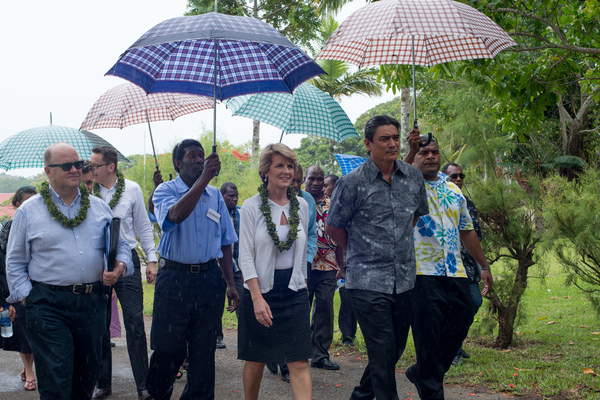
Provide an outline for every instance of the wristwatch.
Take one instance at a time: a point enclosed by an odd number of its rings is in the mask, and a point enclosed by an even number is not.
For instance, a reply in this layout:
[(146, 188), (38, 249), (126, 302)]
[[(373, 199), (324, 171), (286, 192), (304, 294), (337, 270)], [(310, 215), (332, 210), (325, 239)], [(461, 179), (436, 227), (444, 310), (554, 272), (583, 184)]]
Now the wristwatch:
[(120, 261), (119, 262), (118, 264), (122, 266), (123, 270), (121, 276), (122, 277), (124, 277), (126, 274), (127, 270), (127, 266), (124, 262)]

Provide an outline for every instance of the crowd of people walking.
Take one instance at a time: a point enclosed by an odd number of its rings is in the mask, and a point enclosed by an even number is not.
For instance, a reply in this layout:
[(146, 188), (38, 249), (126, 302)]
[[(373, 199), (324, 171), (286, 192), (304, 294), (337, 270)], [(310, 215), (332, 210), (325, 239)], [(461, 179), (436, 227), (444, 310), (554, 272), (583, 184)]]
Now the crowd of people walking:
[[(343, 345), (353, 346), (359, 324), (367, 348), (368, 364), (350, 399), (398, 399), (395, 367), (403, 352), (411, 326), (417, 355), (416, 363), (405, 370), (407, 378), (416, 386), (421, 399), (444, 399), (443, 378), (448, 369), (468, 356), (461, 346), (482, 298), (491, 290), (492, 274), (481, 248), (475, 205), (460, 192), (465, 176), (459, 164), (447, 164), (443, 169), (437, 140), (423, 147), (417, 128), (408, 135), (410, 150), (401, 162), (399, 123), (389, 116), (375, 116), (365, 126), (364, 144), (370, 156), (364, 164), (345, 176), (326, 175), (319, 165), (308, 166), (305, 175), (292, 149), (281, 143), (264, 147), (257, 167), (262, 183), (257, 193), (238, 206), (238, 189), (231, 181), (217, 188), (208, 185), (222, 167), (216, 152), (207, 156), (201, 143), (189, 138), (175, 145), (172, 155), (177, 178), (164, 183), (158, 170), (147, 213), (140, 186), (124, 177), (118, 168), (117, 153), (110, 145), (93, 149), (86, 163), (71, 145), (55, 143), (43, 154), (49, 183), (42, 184), (37, 195), (35, 188), (20, 188), (13, 198), (15, 218), (0, 229), (0, 250), (3, 254), (0, 288), (15, 324), (14, 344), (4, 339), (3, 349), (21, 352), (25, 390), (38, 390), (42, 399), (103, 399), (111, 396), (111, 322), (114, 311), (108, 288), (113, 288), (121, 307), (134, 383), (140, 400), (172, 398), (173, 385), (186, 364), (187, 381), (180, 399), (213, 399), (215, 386), (215, 351), (225, 347), (221, 322), (224, 310), (238, 313), (238, 359), (244, 360), (243, 381), (245, 399), (259, 399), (264, 366), (289, 382), (295, 399), (312, 399), (311, 367), (334, 371), (341, 369), (328, 354), (334, 335), (334, 298), (338, 280), (345, 279), (340, 292), (339, 326)], [(138, 241), (147, 259), (146, 281), (155, 284), (149, 360), (143, 317), (143, 293)], [(115, 216), (122, 221), (115, 265), (105, 266), (105, 228)], [(163, 230), (156, 249), (151, 219)]]

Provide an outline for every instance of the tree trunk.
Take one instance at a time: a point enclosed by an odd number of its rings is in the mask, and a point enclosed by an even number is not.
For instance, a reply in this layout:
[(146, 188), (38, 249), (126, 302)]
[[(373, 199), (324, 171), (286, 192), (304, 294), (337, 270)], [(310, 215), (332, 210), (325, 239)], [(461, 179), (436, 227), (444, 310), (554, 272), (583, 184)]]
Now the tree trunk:
[(410, 118), (410, 89), (404, 86), (401, 90), (401, 124), (400, 128), (401, 144), (401, 158), (407, 153), (409, 149), (408, 147), (407, 136), (411, 129)]
[(514, 327), (518, 309), (522, 296), (526, 289), (527, 285), (528, 273), (529, 268), (536, 263), (533, 260), (533, 246), (529, 248), (524, 248), (518, 260), (518, 264), (512, 288), (504, 304), (494, 292), (492, 295), (492, 302), (497, 310), (499, 327), (498, 328), (498, 335), (495, 340), (493, 346), (502, 349), (506, 349), (511, 345), (514, 333)]
[(252, 144), (251, 151), (252, 167), (255, 168), (259, 165), (258, 164), (260, 153), (260, 121), (254, 120), (253, 123), (253, 127)]

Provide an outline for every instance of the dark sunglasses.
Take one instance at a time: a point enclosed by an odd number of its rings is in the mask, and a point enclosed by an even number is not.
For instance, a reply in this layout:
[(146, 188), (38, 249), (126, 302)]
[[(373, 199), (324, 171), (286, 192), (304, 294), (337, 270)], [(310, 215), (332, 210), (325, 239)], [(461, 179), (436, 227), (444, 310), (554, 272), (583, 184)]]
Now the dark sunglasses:
[(465, 178), (465, 174), (463, 173), (454, 173), (456, 174), (452, 174), (448, 177), (450, 177), (450, 179), (458, 179), (460, 176), (460, 179), (464, 179)]
[(79, 161), (66, 163), (48, 165), (48, 167), (60, 167), (63, 171), (67, 172), (71, 170), (73, 166), (78, 170), (82, 169), (84, 163), (83, 159)]

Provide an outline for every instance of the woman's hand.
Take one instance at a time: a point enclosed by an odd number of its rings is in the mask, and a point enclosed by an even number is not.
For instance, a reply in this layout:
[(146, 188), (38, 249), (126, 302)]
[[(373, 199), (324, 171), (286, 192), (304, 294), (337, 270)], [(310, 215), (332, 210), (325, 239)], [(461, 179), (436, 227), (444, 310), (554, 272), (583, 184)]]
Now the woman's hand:
[(254, 310), (257, 321), (262, 325), (269, 328), (273, 324), (272, 319), (273, 317), (270, 308), (268, 304), (261, 295), (253, 299)]

